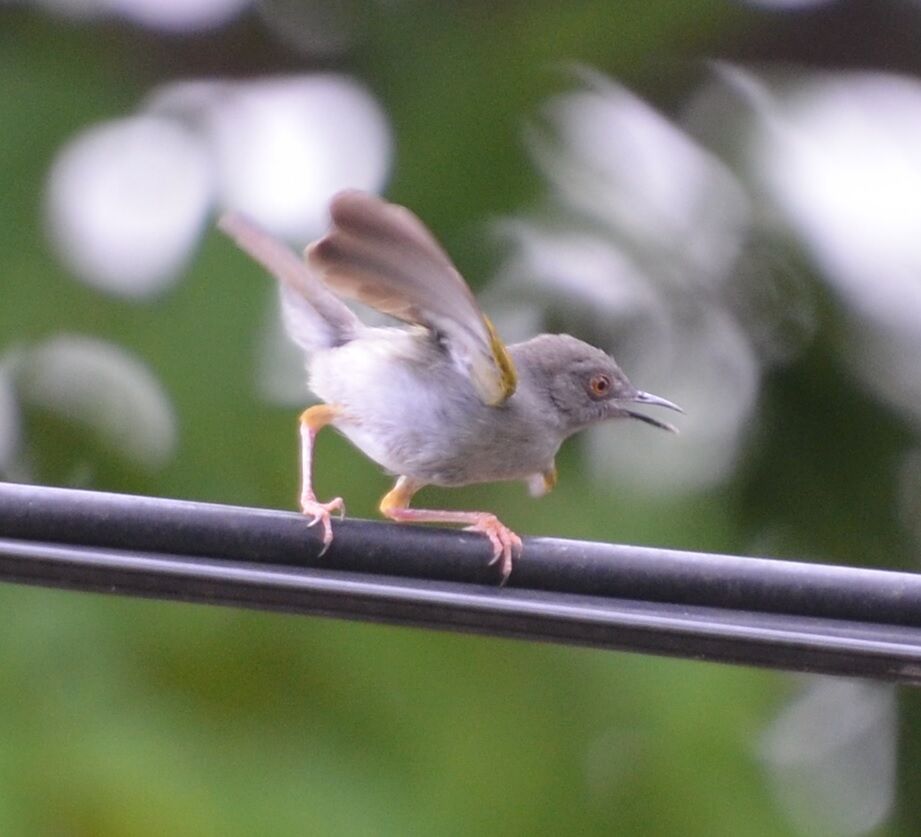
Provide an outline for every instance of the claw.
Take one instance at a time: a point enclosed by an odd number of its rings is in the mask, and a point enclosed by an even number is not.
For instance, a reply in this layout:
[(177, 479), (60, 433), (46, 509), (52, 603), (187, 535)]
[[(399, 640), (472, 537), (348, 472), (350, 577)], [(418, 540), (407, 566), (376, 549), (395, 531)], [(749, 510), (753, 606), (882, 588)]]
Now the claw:
[(310, 518), (307, 527), (312, 527), (319, 523), (323, 526), (323, 545), (318, 557), (322, 557), (329, 547), (333, 538), (331, 523), (331, 513), (337, 512), (340, 520), (344, 519), (345, 507), (342, 498), (338, 497), (326, 503), (322, 503), (311, 497), (302, 497), (300, 504), (302, 513)]
[(493, 557), (489, 565), (499, 564), (501, 576), (500, 586), (505, 584), (511, 572), (514, 560), (520, 558), (523, 550), (523, 545), (520, 537), (505, 526), (493, 514), (484, 514), (477, 522), (466, 528), (466, 531), (480, 532), (488, 536), (493, 548)]

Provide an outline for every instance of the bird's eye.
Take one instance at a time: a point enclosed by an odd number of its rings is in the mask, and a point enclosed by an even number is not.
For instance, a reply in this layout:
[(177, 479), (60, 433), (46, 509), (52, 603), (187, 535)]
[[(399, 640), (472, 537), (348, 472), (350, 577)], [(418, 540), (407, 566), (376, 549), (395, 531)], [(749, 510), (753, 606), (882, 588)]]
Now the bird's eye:
[(609, 393), (611, 386), (611, 380), (609, 376), (603, 374), (599, 374), (592, 377), (589, 383), (591, 394), (596, 397), (604, 397)]

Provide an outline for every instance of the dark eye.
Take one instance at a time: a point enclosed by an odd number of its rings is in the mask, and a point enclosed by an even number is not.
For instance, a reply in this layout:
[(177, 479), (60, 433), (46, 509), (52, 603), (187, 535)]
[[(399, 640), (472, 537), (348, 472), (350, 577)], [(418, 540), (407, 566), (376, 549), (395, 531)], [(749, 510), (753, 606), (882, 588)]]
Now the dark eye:
[(596, 397), (603, 397), (607, 395), (611, 388), (611, 381), (610, 377), (604, 374), (599, 374), (592, 377), (589, 383), (591, 394)]

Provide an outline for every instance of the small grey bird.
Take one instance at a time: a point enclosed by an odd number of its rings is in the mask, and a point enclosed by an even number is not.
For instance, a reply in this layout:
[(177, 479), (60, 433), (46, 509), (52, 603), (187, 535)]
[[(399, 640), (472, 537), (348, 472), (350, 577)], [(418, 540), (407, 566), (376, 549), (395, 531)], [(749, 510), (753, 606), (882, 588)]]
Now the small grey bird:
[[(505, 347), (456, 268), (425, 225), (407, 209), (358, 191), (345, 191), (332, 199), (330, 232), (306, 248), (306, 263), (251, 221), (233, 212), (222, 217), (218, 225), (246, 252), (280, 280), (285, 322), (291, 337), (307, 352), (310, 388), (323, 402), (304, 411), (300, 418), (302, 476), (300, 506), (312, 525), (322, 524), (325, 551), (332, 539), (331, 513), (345, 514), (342, 498), (320, 503), (311, 488), (314, 438), (325, 425), (332, 425), (371, 459), (399, 478), (380, 503), (381, 514), (395, 521), (457, 523), (488, 536), (504, 582), (522, 550), (522, 540), (489, 512), (410, 509), (411, 497), (426, 485), (455, 486), (502, 480), (525, 480), (536, 497), (551, 489), (556, 482), (555, 455), (565, 439), (588, 426), (613, 418), (632, 418), (675, 432), (671, 425), (630, 409), (635, 403), (681, 410), (676, 404), (635, 388), (610, 355), (567, 334), (546, 334)], [(369, 327), (339, 297), (354, 299), (407, 323), (408, 327)]]

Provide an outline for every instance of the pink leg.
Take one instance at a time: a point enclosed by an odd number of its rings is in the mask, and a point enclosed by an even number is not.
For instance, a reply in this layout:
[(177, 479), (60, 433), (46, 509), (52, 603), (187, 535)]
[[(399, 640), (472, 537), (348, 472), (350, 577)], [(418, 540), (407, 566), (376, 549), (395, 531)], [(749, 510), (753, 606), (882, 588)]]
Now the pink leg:
[(408, 507), (412, 497), (424, 485), (402, 475), (393, 488), (380, 502), (380, 511), (384, 516), (397, 522), (424, 523), (447, 523), (470, 524), (465, 528), (470, 531), (481, 532), (489, 538), (493, 548), (493, 558), (489, 565), (499, 562), (502, 576), (501, 584), (505, 583), (512, 569), (513, 559), (520, 557), (522, 550), (522, 542), (520, 537), (503, 525), (494, 514), (486, 512), (413, 509)]
[(312, 467), (313, 447), (317, 433), (334, 419), (339, 411), (336, 407), (320, 403), (302, 412), (300, 419), (301, 459), (301, 481), (300, 506), (302, 513), (312, 518), (307, 526), (313, 526), (321, 522), (323, 529), (323, 547), (320, 553), (321, 557), (326, 552), (333, 538), (330, 518), (332, 512), (338, 512), (340, 519), (344, 516), (345, 510), (342, 498), (338, 497), (326, 503), (318, 502), (312, 487)]

